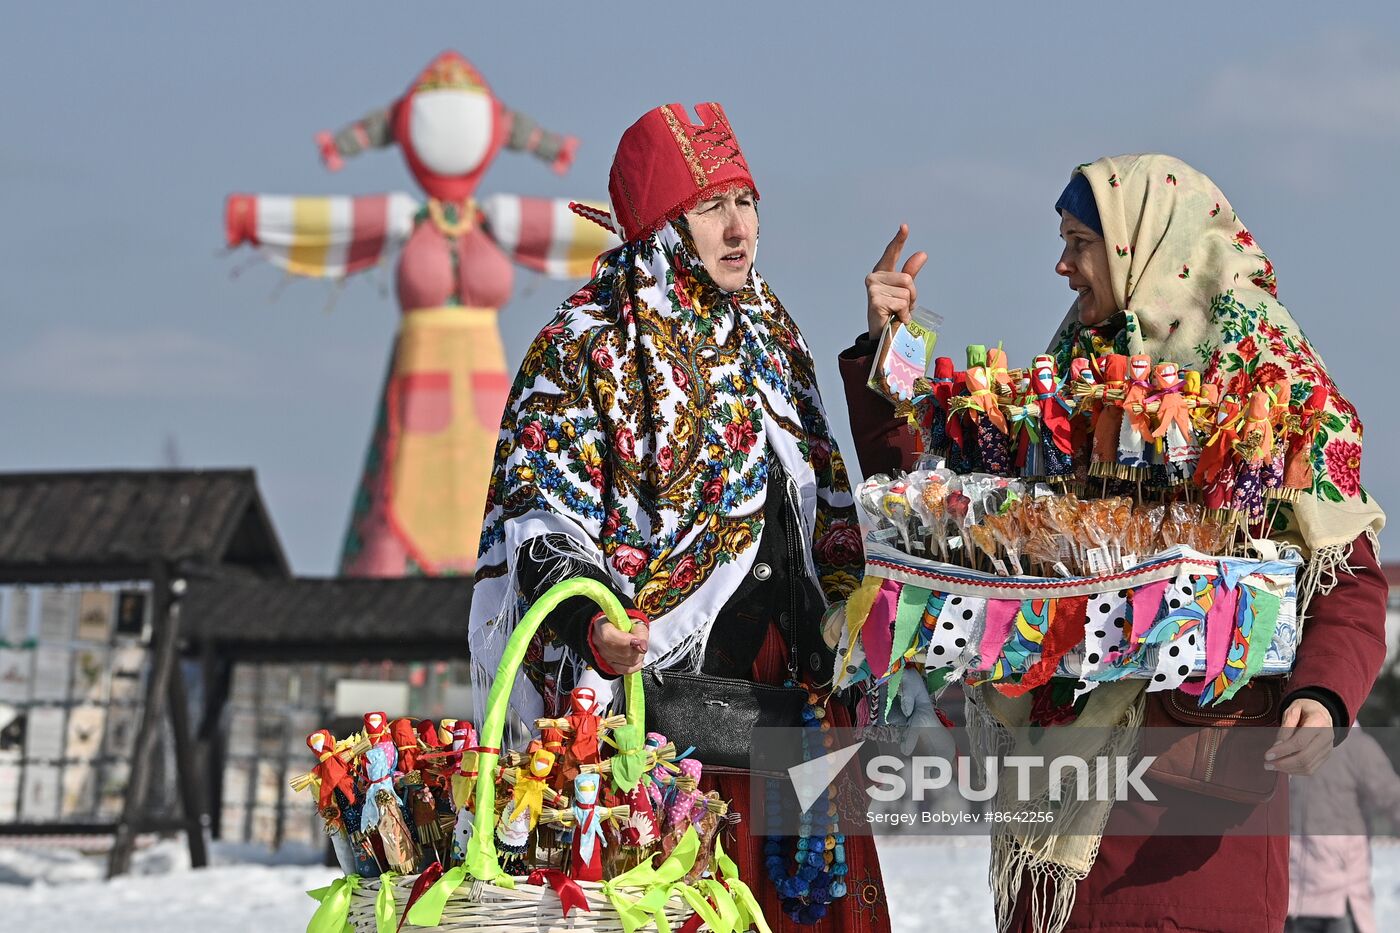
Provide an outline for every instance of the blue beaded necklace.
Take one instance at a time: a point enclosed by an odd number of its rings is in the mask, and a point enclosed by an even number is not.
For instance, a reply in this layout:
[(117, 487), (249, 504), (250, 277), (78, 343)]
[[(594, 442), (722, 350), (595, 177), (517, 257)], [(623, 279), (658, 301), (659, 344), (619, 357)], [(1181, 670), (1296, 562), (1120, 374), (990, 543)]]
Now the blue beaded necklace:
[[(765, 784), (769, 832), (764, 847), (766, 872), (781, 899), (783, 912), (795, 923), (809, 925), (819, 923), (827, 914), (831, 903), (847, 894), (844, 835), (838, 832), (837, 781), (828, 786), (823, 800), (819, 800), (801, 814), (801, 828), (795, 846), (795, 872), (789, 872), (789, 859), (784, 856), (784, 838), (777, 835), (781, 822), (779, 786), (773, 780)], [(803, 735), (804, 761), (816, 757), (811, 753), (820, 745), (818, 755), (827, 753), (832, 744), (825, 709), (819, 705), (820, 696), (810, 693), (802, 716), (805, 728)], [(796, 686), (791, 680), (785, 686)]]

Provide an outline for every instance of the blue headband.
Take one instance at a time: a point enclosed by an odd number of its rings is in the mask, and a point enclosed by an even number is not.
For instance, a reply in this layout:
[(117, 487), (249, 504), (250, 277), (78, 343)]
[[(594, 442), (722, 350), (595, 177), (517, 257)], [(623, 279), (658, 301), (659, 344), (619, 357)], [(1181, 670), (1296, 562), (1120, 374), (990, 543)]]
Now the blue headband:
[(1056, 213), (1067, 212), (1100, 235), (1104, 235), (1096, 202), (1088, 178), (1081, 172), (1076, 172), (1055, 204)]

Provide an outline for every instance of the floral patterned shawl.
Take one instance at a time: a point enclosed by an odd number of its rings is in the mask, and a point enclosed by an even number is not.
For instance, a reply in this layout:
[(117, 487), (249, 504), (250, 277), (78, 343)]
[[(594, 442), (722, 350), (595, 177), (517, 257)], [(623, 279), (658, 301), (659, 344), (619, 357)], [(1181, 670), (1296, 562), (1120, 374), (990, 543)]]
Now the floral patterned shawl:
[(1298, 410), (1318, 385), (1327, 389), (1326, 412), (1312, 448), (1313, 485), (1283, 513), (1291, 522), (1285, 535), (1328, 564), (1344, 553), (1359, 534), (1380, 531), (1385, 515), (1359, 482), (1362, 424), (1353, 405), (1337, 390), (1322, 361), (1279, 299), (1273, 266), (1212, 180), (1183, 162), (1163, 154), (1114, 156), (1075, 168), (1089, 180), (1102, 223), (1113, 288), (1123, 312), (1093, 329), (1081, 326), (1072, 308), (1052, 346), (1063, 368), (1072, 356), (1100, 347), (1127, 354), (1142, 353), (1198, 370), (1244, 402), (1255, 387), (1281, 377), (1290, 386), (1290, 395), (1280, 400)]
[[(488, 496), (469, 630), (478, 688), (493, 678), (508, 634), (524, 608), (514, 579), (517, 548), (545, 534), (568, 536), (570, 553), (605, 569), (614, 585), (652, 618), (648, 663), (698, 669), (713, 620), (751, 568), (763, 524), (770, 456), (776, 455), (788, 476), (806, 535), (807, 570), (828, 599), (844, 598), (862, 575), (863, 551), (849, 483), (819, 396), (810, 352), (795, 324), (756, 270), (746, 288), (727, 294), (714, 286), (697, 257), (682, 219), (604, 256), (593, 279), (562, 305), (528, 350), (506, 406)], [(518, 679), (511, 703), (524, 720), (540, 709), (540, 697), (568, 688), (545, 665), (561, 653), (540, 643), (531, 651), (533, 691)]]

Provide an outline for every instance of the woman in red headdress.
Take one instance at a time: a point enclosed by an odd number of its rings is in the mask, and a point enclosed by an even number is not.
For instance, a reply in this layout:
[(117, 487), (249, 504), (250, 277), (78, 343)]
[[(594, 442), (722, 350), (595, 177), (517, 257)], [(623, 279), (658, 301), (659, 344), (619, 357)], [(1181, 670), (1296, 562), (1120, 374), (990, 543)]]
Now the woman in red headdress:
[[(772, 684), (818, 685), (831, 682), (832, 654), (819, 629), (823, 608), (856, 587), (864, 559), (850, 488), (816, 385), (813, 362), (801, 332), (753, 265), (758, 238), (758, 191), (728, 119), (719, 104), (699, 104), (696, 120), (675, 103), (649, 112), (623, 134), (610, 173), (611, 214), (591, 213), (618, 230), (624, 245), (602, 257), (593, 279), (563, 304), (527, 352), (506, 408), (490, 490), (470, 626), (472, 656), (483, 682), (490, 678), (521, 609), (557, 580), (586, 575), (604, 583), (645, 623), (624, 635), (583, 599), (559, 605), (546, 624), (555, 638), (538, 640), (511, 703), (522, 720), (558, 715), (560, 699), (579, 683), (594, 688), (601, 702), (612, 695), (612, 677), (648, 666)], [(831, 855), (818, 876), (794, 881), (793, 843), (780, 843), (766, 865), (762, 828), (743, 821), (727, 845), (773, 922), (824, 923), (826, 929), (887, 929), (888, 921), (874, 846), (870, 837), (813, 837), (811, 852)], [(706, 780), (742, 813), (749, 813), (747, 774)], [(843, 707), (813, 692), (832, 725), (850, 722)]]

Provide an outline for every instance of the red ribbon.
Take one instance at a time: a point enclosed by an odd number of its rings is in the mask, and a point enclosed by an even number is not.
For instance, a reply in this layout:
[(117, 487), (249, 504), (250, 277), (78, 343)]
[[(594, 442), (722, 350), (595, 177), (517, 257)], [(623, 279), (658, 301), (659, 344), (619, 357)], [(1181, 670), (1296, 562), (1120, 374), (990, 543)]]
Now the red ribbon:
[(533, 870), (527, 879), (527, 884), (541, 886), (547, 882), (553, 889), (560, 900), (564, 918), (568, 917), (570, 910), (580, 908), (587, 912), (591, 912), (584, 894), (580, 886), (563, 872), (557, 869), (541, 868)]
[(400, 932), (410, 910), (421, 897), (444, 873), (443, 865), (435, 861), (424, 870), (414, 884), (402, 912), (396, 931)]

